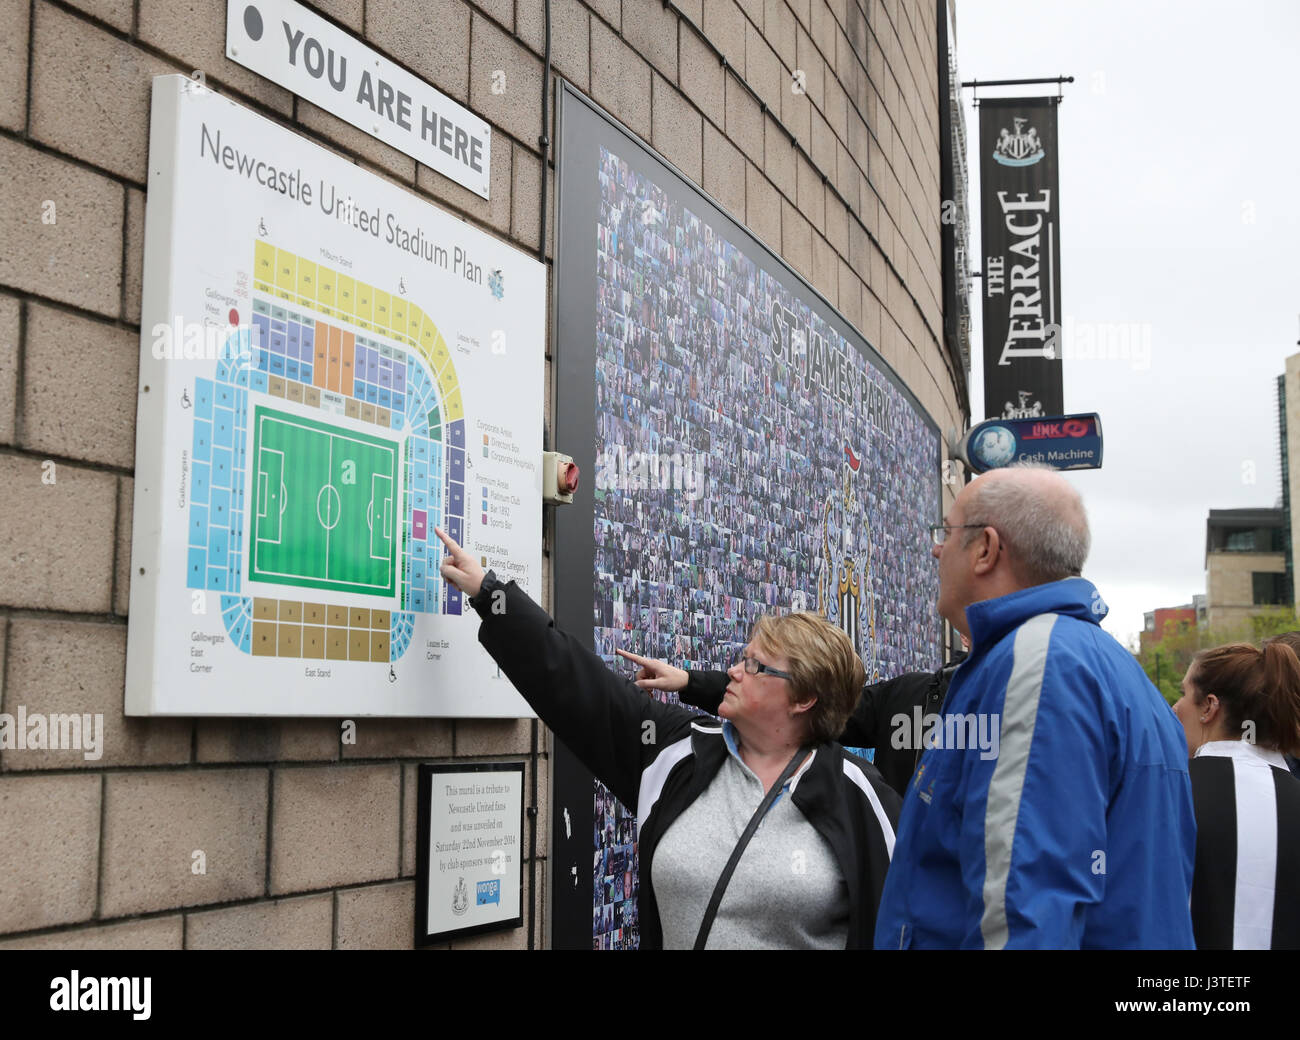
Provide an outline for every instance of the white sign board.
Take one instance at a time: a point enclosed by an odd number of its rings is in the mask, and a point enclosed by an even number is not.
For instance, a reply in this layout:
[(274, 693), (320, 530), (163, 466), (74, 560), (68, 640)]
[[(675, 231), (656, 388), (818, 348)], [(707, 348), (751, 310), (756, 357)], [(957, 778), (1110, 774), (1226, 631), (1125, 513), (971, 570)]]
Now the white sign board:
[(424, 945), (451, 937), (506, 928), (521, 923), (522, 841), (524, 764), (520, 763), (487, 763), (472, 765), (420, 765), (417, 801), (417, 890), (415, 944)]
[(542, 410), (546, 272), (537, 260), (182, 76), (154, 79), (147, 212), (126, 699), (127, 714), (526, 717), (533, 713), (476, 642), (479, 619), (458, 592), (440, 579), (438, 525), (537, 597), (540, 591)]
[(276, 83), (482, 196), (489, 198), (490, 126), (463, 106), (294, 0), (227, 0), (227, 57)]

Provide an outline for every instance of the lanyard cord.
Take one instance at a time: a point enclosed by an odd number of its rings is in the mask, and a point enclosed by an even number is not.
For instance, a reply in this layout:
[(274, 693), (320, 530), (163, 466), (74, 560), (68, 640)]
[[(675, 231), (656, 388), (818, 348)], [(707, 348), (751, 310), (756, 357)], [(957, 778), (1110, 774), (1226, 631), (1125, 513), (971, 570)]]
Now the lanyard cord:
[(763, 798), (738, 841), (715, 886), (704, 915), (694, 945), (694, 950), (703, 950), (722, 899), (729, 882), (747, 845), (767, 812), (780, 795), (785, 785), (811, 749), (806, 746), (798, 749), (777, 780)]

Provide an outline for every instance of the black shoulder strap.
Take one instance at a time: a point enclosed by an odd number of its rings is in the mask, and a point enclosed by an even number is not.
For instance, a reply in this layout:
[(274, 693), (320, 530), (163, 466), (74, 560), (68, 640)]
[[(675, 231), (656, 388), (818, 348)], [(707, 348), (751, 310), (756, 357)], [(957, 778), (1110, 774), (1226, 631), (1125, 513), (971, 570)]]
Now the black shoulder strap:
[(737, 843), (716, 884), (705, 912), (694, 946), (694, 950), (703, 950), (725, 891), (743, 853), (766, 813), (779, 795), (785, 784), (794, 773), (811, 749), (805, 746), (796, 752), (757, 808)]

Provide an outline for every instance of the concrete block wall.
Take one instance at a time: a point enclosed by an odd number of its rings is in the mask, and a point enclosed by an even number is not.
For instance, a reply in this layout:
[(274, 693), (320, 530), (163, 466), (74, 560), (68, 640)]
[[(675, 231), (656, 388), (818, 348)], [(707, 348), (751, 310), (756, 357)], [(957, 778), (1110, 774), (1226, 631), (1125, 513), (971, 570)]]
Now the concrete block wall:
[(1206, 582), (1207, 594), (1207, 623), (1210, 628), (1224, 630), (1240, 625), (1248, 626), (1251, 618), (1265, 608), (1255, 603), (1253, 575), (1257, 573), (1284, 574), (1287, 566), (1284, 552), (1248, 552), (1219, 550), (1207, 554)]
[[(402, 947), (411, 945), (417, 761), (529, 760), (529, 722), (357, 720), (357, 744), (343, 744), (339, 720), (126, 719), (122, 712), (129, 582), (150, 78), (202, 70), (210, 87), (521, 247), (536, 252), (544, 203), (550, 257), (555, 224), (553, 176), (542, 202), (543, 0), (317, 0), (308, 4), (475, 111), (494, 126), (491, 201), (482, 200), (413, 160), (224, 58), (225, 2), (206, 0), (0, 0), (0, 176), (6, 185), (0, 228), (0, 711), (103, 713), (106, 727), (100, 759), (68, 751), (0, 749), (0, 948)], [(642, 136), (813, 283), (862, 332), (907, 383), (943, 430), (962, 421), (942, 342), (936, 11), (929, 0), (553, 0), (552, 67)], [(541, 755), (536, 891), (526, 892), (539, 945), (545, 933), (548, 756)], [(525, 947), (526, 928), (453, 943), (454, 947)], [(203, 852), (207, 873), (193, 873), (195, 852)], [(496, 72), (505, 73), (505, 93), (491, 90)]]

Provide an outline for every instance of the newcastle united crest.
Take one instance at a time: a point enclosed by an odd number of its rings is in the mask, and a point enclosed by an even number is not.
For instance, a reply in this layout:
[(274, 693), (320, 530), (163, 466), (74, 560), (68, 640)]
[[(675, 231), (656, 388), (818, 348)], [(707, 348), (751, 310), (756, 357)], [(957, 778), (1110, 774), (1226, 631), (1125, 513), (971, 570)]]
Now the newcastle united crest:
[(1043, 408), (1041, 401), (1035, 400), (1031, 403), (1030, 399), (1034, 394), (1030, 391), (1018, 390), (1019, 404), (1007, 400), (1001, 418), (1036, 418), (1044, 415)]
[(879, 677), (875, 651), (875, 602), (871, 592), (869, 520), (864, 506), (855, 492), (862, 462), (846, 440), (843, 447), (845, 458), (842, 493), (831, 492), (827, 496), (823, 512), (823, 555), (818, 583), (819, 613), (847, 634), (863, 660), (868, 681), (876, 681)]
[(1040, 161), (1046, 155), (1035, 128), (1024, 129), (1027, 119), (1023, 117), (1013, 117), (1015, 129), (1013, 133), (1002, 127), (992, 158), (997, 162), (1005, 166), (1021, 167), (1032, 165)]

